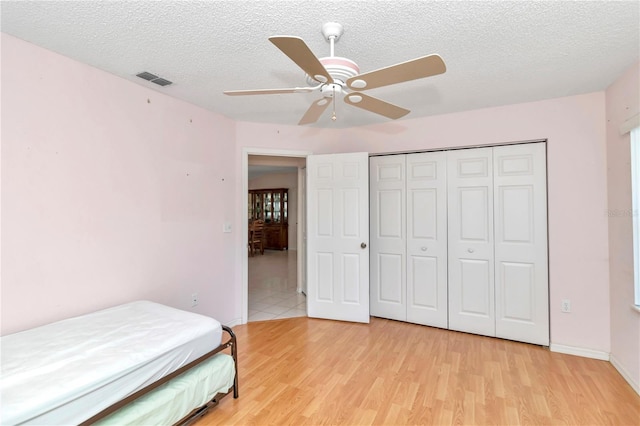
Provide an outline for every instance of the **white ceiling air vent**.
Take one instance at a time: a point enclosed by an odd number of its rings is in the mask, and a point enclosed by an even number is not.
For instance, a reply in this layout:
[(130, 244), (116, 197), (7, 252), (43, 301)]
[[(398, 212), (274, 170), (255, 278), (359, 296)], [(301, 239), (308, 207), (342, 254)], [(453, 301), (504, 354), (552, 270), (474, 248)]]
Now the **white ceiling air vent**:
[(166, 86), (172, 84), (172, 82), (163, 78), (159, 77), (155, 75), (145, 71), (137, 74), (135, 75), (153, 83), (157, 84), (161, 86)]

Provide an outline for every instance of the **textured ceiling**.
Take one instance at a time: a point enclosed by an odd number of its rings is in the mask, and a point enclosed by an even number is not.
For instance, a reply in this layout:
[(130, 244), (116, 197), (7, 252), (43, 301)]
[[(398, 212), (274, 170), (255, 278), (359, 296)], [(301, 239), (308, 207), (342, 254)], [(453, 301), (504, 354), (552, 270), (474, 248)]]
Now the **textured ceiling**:
[[(336, 45), (335, 55), (351, 58), (365, 72), (436, 52), (447, 64), (446, 74), (373, 90), (367, 93), (411, 110), (405, 119), (464, 110), (545, 99), (603, 90), (638, 59), (640, 48), (640, 2), (571, 2), (563, 1), (541, 2), (329, 1), (163, 1), (159, 2), (55, 1), (1, 1), (2, 31), (124, 78), (238, 120), (290, 124), (295, 125), (312, 102), (322, 96), (318, 92), (242, 97), (223, 96), (222, 90), (295, 87), (306, 85), (303, 71), (267, 40), (271, 35), (293, 35), (302, 37), (317, 56), (329, 56), (329, 46), (321, 34), (322, 23), (333, 21), (343, 24), (345, 32)], [(329, 108), (314, 127), (346, 127), (385, 122), (387, 119), (337, 101), (337, 122), (332, 122)], [(175, 82), (163, 88), (134, 76), (144, 70)]]

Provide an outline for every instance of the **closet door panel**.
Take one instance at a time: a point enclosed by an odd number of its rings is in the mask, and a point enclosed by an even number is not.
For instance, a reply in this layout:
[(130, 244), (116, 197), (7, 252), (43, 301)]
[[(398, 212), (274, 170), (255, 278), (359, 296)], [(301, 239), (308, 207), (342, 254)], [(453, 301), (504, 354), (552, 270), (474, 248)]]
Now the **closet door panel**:
[(446, 152), (433, 152), (407, 155), (407, 176), (406, 180), (407, 206), (407, 321), (427, 325), (446, 328), (448, 324), (447, 287), (447, 219)]
[(493, 282), (491, 280), (491, 270), (493, 266), (487, 260), (471, 259), (459, 259), (458, 265), (459, 269), (458, 274), (460, 278), (460, 290), (456, 297), (459, 297), (460, 312), (467, 314), (480, 316), (484, 318), (492, 315), (490, 297), (492, 293)]
[(457, 330), (491, 336), (495, 336), (494, 263), (493, 212), (493, 163), (492, 148), (480, 148), (447, 152), (448, 216), (448, 254), (449, 276), (448, 284), (449, 300), (449, 329)]
[(406, 244), (405, 155), (370, 157), (370, 222), (371, 226), (370, 235), (371, 254), (370, 273), (370, 311), (371, 315), (380, 317), (406, 321)]
[(493, 148), (495, 197), (494, 201), (495, 223), (496, 317), (496, 336), (504, 338), (543, 345), (549, 345), (547, 241), (546, 170), (545, 143), (536, 143), (498, 147)]
[[(407, 308), (413, 311), (422, 309), (425, 310), (437, 311), (440, 306), (439, 299), (440, 292), (437, 285), (439, 269), (438, 266), (438, 258), (431, 256), (409, 256), (408, 286), (407, 290), (409, 303)], [(421, 323), (418, 319), (419, 315), (417, 312), (412, 312), (410, 316), (408, 311), (408, 321), (412, 322)], [(438, 324), (439, 327), (446, 327), (446, 324)], [(445, 292), (446, 297), (446, 287)]]
[(400, 284), (403, 274), (403, 259), (401, 255), (396, 254), (378, 253), (376, 261), (378, 268), (377, 273), (379, 277), (380, 286), (375, 299), (384, 304), (392, 304), (395, 306), (403, 303), (404, 290)]

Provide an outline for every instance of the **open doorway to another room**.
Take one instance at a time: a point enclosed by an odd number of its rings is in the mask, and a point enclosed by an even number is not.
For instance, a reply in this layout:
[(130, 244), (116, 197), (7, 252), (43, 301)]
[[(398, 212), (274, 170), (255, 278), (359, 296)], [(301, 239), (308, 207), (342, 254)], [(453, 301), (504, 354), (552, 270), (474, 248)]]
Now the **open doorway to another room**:
[(248, 322), (295, 317), (307, 315), (306, 306), (306, 298), (301, 288), (298, 256), (300, 255), (298, 234), (302, 218), (301, 193), (300, 175), (306, 162), (305, 158), (261, 155), (248, 155), (248, 195), (247, 202), (248, 228), (247, 275), (248, 295)]

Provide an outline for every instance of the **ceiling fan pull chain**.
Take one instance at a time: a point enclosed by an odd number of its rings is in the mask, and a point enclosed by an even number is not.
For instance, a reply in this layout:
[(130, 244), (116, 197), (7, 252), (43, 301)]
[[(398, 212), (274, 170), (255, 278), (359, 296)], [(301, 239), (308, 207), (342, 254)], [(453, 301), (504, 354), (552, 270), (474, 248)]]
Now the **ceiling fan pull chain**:
[(332, 118), (331, 116), (332, 121), (336, 121), (337, 117), (336, 118), (335, 105), (335, 84), (333, 87), (333, 111)]

